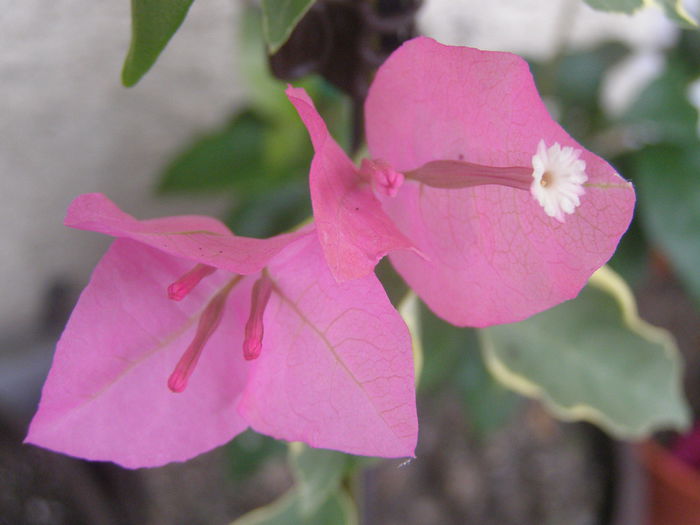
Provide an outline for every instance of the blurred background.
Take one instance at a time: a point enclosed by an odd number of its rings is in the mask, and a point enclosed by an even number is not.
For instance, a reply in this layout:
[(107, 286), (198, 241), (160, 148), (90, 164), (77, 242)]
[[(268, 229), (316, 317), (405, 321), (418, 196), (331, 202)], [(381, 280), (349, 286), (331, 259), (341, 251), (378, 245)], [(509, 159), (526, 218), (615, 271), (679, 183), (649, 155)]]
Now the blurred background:
[[(129, 473), (111, 465), (88, 464), (19, 444), (34, 411), (57, 338), (78, 295), (110, 240), (96, 234), (69, 230), (61, 224), (66, 207), (78, 193), (104, 192), (126, 211), (140, 218), (195, 213), (221, 216), (237, 233), (263, 237), (303, 220), (310, 212), (306, 182), (311, 153), (306, 133), (282, 92), (284, 84), (270, 75), (255, 2), (216, 0), (195, 2), (184, 23), (153, 68), (134, 88), (124, 88), (118, 78), (130, 39), (130, 12), (127, 0), (0, 0), (0, 218), (6, 225), (0, 234), (2, 293), (0, 303), (0, 524), (222, 524), (273, 500), (293, 482), (284, 460), (285, 446), (249, 432), (228, 445), (185, 464)], [(672, 331), (687, 360), (688, 394), (697, 409), (700, 389), (698, 378), (700, 276), (700, 183), (673, 170), (697, 176), (699, 168), (695, 79), (700, 75), (700, 38), (693, 31), (683, 31), (654, 7), (631, 16), (598, 12), (578, 0), (424, 0), (417, 11), (415, 29), (442, 42), (514, 52), (528, 59), (551, 112), (577, 140), (610, 161), (638, 186), (639, 214), (612, 265), (635, 287), (643, 317)], [(474, 333), (447, 327), (423, 311), (429, 345), (419, 404), (421, 431), (418, 459), (404, 466), (390, 460), (370, 465), (365, 471), (361, 515), (366, 523), (582, 524), (641, 524), (646, 505), (645, 474), (633, 451), (586, 424), (562, 424), (552, 419), (538, 404), (524, 400), (493, 383), (481, 362)], [(341, 145), (351, 149), (356, 105), (345, 93), (358, 87), (334, 86), (317, 75), (303, 79)], [(272, 64), (277, 74), (292, 76), (314, 70), (316, 57), (299, 64), (280, 59)], [(686, 7), (697, 14), (697, 2), (686, 2)], [(411, 31), (411, 20), (396, 32)]]

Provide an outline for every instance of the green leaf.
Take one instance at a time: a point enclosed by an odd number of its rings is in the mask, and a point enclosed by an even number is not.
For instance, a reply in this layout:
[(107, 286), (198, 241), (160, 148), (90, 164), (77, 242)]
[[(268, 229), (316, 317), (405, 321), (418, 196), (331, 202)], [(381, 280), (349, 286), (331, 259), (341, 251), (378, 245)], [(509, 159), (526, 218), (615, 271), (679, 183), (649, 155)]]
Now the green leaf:
[[(521, 398), (505, 387), (489, 373), (481, 353), (476, 349), (467, 353), (465, 362), (458, 372), (457, 381), (458, 389), (465, 402), (466, 413), (471, 429), (476, 437), (485, 440), (492, 433), (503, 427), (514, 413), (520, 404)], [(474, 330), (470, 330), (473, 338)]]
[(339, 491), (333, 494), (319, 507), (310, 515), (304, 515), (301, 510), (301, 501), (297, 490), (293, 489), (272, 504), (255, 510), (234, 521), (230, 525), (358, 525), (358, 519), (357, 512), (350, 498), (345, 492)]
[(197, 139), (174, 159), (166, 168), (160, 178), (159, 191), (166, 193), (216, 191), (226, 188), (255, 185), (262, 176), (262, 169), (266, 136), (265, 122), (252, 111), (242, 111), (224, 126)]
[(337, 451), (311, 448), (299, 442), (289, 444), (289, 460), (295, 474), (297, 482), (297, 493), (299, 501), (300, 510), (304, 516), (311, 516), (323, 502), (327, 500), (329, 495), (337, 491), (347, 467), (347, 455)]
[[(649, 267), (649, 248), (646, 236), (640, 224), (639, 217), (641, 209), (622, 238), (613, 256), (608, 263), (612, 269), (620, 274), (624, 280), (634, 288), (645, 279), (648, 277)], [(637, 191), (639, 194), (639, 186), (637, 186)], [(620, 172), (626, 173), (625, 169)]]
[(263, 18), (263, 31), (268, 47), (269, 53), (274, 54), (287, 40), (297, 24), (314, 3), (314, 0), (262, 0)]
[(623, 123), (630, 125), (643, 141), (655, 143), (662, 142), (688, 143), (697, 141), (697, 126), (698, 112), (690, 102), (687, 95), (689, 84), (693, 79), (687, 70), (686, 65), (677, 59), (669, 60), (666, 70), (646, 87), (622, 119)]
[(473, 331), (469, 329), (457, 327), (447, 323), (434, 315), (425, 305), (421, 303), (420, 320), (421, 325), (420, 336), (422, 340), (423, 363), (419, 386), (420, 390), (427, 393), (432, 393), (443, 389), (446, 384), (456, 384), (461, 369), (468, 365), (469, 356), (477, 353), (479, 349)]
[(669, 258), (679, 277), (697, 301), (700, 302), (700, 244), (698, 236), (700, 229), (700, 155), (700, 142), (684, 148), (672, 145), (660, 145), (644, 149), (635, 158), (636, 175), (635, 180), (638, 186), (639, 212), (644, 227), (651, 241), (662, 249)]
[(131, 0), (132, 32), (130, 47), (122, 71), (122, 83), (128, 87), (135, 85), (151, 67), (184, 20), (193, 0)]
[(601, 87), (603, 78), (610, 68), (630, 53), (629, 48), (620, 43), (610, 42), (599, 45), (594, 48), (568, 54), (554, 61), (532, 64), (538, 85), (559, 107), (559, 121), (572, 135), (581, 138), (591, 138), (609, 125), (601, 105)]
[(421, 310), (421, 302), (418, 297), (413, 291), (408, 289), (398, 304), (397, 309), (407, 326), (411, 335), (414, 365), (414, 380), (417, 386), (420, 380), (423, 366), (423, 355), (420, 314)]
[(599, 94), (603, 78), (609, 69), (629, 54), (629, 47), (617, 42), (608, 42), (591, 49), (567, 55), (562, 58), (557, 73), (557, 93), (566, 104), (574, 104), (582, 106), (588, 109), (597, 107), (599, 103)]
[(642, 8), (645, 4), (645, 0), (585, 0), (588, 5), (597, 10), (625, 13), (630, 14)]
[(443, 391), (449, 386), (453, 388), (464, 402), (465, 413), (471, 428), (479, 437), (484, 438), (505, 424), (516, 407), (519, 400), (515, 394), (496, 381), (486, 368), (480, 352), (475, 329), (455, 327), (436, 317), (425, 305), (421, 303), (420, 316), (424, 365), (420, 380), (421, 391), (430, 393)]
[(243, 481), (255, 474), (262, 465), (273, 457), (283, 454), (287, 448), (283, 443), (270, 437), (259, 434), (251, 430), (247, 430), (226, 445), (226, 451), (230, 466), (229, 471), (234, 480)]
[(692, 29), (697, 29), (698, 25), (697, 21), (683, 8), (682, 0), (656, 0), (656, 2), (662, 6), (667, 16), (685, 28)]
[(682, 4), (682, 0), (584, 0), (588, 5), (595, 9), (605, 11), (631, 14), (643, 8), (655, 3), (661, 6), (669, 18), (684, 27), (694, 29), (698, 27), (696, 20), (685, 10)]
[(243, 201), (233, 208), (224, 221), (236, 234), (253, 237), (268, 237), (289, 230), (290, 226), (297, 225), (310, 217), (312, 211), (308, 196), (308, 182), (300, 177), (288, 182), (273, 180), (269, 180), (269, 189), (265, 191), (259, 191), (246, 195), (237, 195)]
[(685, 428), (689, 422), (689, 410), (681, 392), (681, 367), (680, 358), (671, 336), (664, 330), (647, 324), (638, 317), (633, 297), (623, 280), (605, 266), (597, 272), (577, 298), (519, 323), (488, 328), (480, 332), (486, 361), (491, 372), (507, 386), (525, 395), (541, 399), (554, 414), (565, 420), (586, 420), (597, 424), (619, 438), (641, 438), (660, 428)]

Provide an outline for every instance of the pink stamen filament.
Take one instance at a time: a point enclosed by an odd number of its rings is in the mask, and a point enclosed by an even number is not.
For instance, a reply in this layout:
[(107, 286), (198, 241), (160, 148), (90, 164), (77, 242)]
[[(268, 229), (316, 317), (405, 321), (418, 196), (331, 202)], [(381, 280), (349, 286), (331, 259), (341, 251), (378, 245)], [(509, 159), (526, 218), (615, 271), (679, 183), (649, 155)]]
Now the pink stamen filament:
[(419, 168), (404, 173), (406, 179), (414, 180), (432, 187), (446, 189), (457, 189), (483, 185), (494, 184), (507, 186), (528, 191), (532, 182), (532, 167), (522, 167), (518, 166), (506, 167), (496, 167), (455, 160), (440, 160), (428, 162)]
[(216, 294), (206, 306), (199, 319), (195, 335), (192, 341), (178, 362), (168, 380), (168, 386), (171, 391), (177, 393), (183, 392), (187, 386), (189, 379), (195, 368), (205, 345), (218, 327), (223, 315), (227, 298), (232, 288), (239, 282), (242, 277), (238, 276), (233, 279)]
[(199, 283), (202, 279), (216, 271), (216, 267), (214, 267), (199, 263), (167, 287), (168, 296), (171, 300), (180, 301), (190, 293)]
[(265, 272), (254, 284), (251, 295), (251, 307), (249, 317), (245, 326), (245, 337), (243, 345), (243, 355), (246, 360), (253, 360), (259, 357), (261, 351), (264, 332), (263, 319), (264, 312), (271, 295), (273, 284), (271, 280)]

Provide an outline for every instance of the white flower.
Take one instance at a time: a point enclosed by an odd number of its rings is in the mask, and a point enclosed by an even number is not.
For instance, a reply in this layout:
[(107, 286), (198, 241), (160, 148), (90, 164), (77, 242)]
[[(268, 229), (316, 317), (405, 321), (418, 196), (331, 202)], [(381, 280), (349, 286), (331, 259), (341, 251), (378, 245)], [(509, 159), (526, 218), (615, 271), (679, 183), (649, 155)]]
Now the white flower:
[(579, 197), (586, 192), (582, 184), (588, 180), (585, 170), (586, 166), (585, 161), (579, 159), (582, 150), (575, 150), (571, 147), (561, 147), (559, 143), (555, 143), (548, 148), (543, 140), (539, 141), (536, 154), (532, 157), (533, 177), (530, 189), (532, 195), (544, 209), (545, 213), (561, 222), (565, 220), (564, 214), (572, 214), (576, 207), (580, 205)]

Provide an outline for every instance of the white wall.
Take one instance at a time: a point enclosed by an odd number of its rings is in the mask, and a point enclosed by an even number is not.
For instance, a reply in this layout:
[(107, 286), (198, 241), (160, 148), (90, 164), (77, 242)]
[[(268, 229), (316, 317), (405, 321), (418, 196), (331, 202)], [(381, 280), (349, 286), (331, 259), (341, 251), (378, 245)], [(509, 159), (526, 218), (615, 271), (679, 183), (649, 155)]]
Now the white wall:
[(154, 176), (167, 159), (196, 132), (222, 120), (243, 94), (237, 78), (236, 27), (236, 0), (208, 0), (195, 2), (186, 21), (154, 67), (135, 88), (123, 88), (118, 79), (129, 39), (130, 17), (128, 0), (0, 0), (0, 225), (0, 330), (14, 330), (29, 323), (39, 310), (45, 287), (52, 278), (61, 277), (81, 286), (109, 241), (96, 234), (71, 230), (61, 225), (65, 209), (74, 196), (84, 192), (103, 191), (130, 213), (142, 217), (184, 213), (217, 213), (222, 203), (203, 199), (154, 199), (152, 189)]

